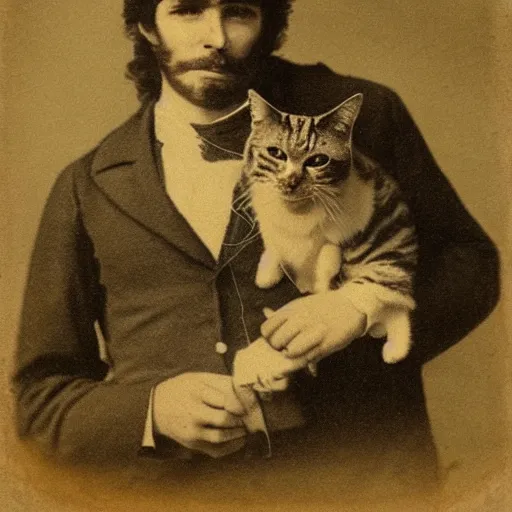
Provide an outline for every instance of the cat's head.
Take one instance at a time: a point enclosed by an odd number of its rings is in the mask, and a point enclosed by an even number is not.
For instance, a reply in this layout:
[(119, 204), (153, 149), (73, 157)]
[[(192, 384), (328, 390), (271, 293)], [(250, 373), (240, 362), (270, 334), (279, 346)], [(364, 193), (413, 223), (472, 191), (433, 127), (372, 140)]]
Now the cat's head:
[(252, 121), (252, 130), (246, 145), (246, 164), (245, 171), (250, 183), (268, 186), (270, 190), (277, 190), (284, 201), (291, 203), (311, 201), (320, 194), (327, 194), (348, 178), (353, 166), (352, 151), (352, 131), (363, 101), (363, 95), (359, 93), (349, 98), (339, 105), (326, 113), (316, 116), (293, 115), (279, 110), (270, 104), (254, 91), (249, 90), (249, 99)]

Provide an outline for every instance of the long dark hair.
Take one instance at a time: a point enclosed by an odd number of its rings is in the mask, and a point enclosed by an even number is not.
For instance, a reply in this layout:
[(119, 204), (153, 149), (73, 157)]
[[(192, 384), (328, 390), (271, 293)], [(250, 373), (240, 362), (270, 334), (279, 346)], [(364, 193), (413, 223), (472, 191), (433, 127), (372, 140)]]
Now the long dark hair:
[[(158, 65), (152, 46), (140, 32), (137, 25), (139, 23), (152, 30), (155, 26), (155, 10), (161, 0), (124, 0), (124, 6), (123, 15), (126, 34), (133, 43), (133, 59), (127, 64), (126, 77), (135, 83), (139, 100), (143, 103), (157, 98), (160, 92), (161, 84), (161, 77)], [(288, 20), (291, 9), (292, 0), (261, 0), (261, 5), (263, 21), (263, 27), (260, 44), (260, 49), (262, 56), (268, 56), (282, 45), (288, 24)]]

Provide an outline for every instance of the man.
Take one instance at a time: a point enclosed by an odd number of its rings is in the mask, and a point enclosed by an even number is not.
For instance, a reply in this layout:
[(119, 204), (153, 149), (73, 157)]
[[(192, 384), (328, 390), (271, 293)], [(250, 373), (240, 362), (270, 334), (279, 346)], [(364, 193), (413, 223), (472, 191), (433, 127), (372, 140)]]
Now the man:
[[(331, 478), (365, 480), (375, 467), (384, 468), (385, 481), (401, 482), (403, 489), (435, 472), (435, 451), (430, 432), (421, 381), (421, 365), (463, 337), (492, 310), (498, 295), (498, 258), (492, 243), (469, 215), (438, 168), (403, 104), (393, 92), (374, 83), (336, 75), (323, 65), (298, 66), (270, 55), (282, 41), (291, 4), (287, 0), (125, 0), (125, 26), (134, 43), (135, 57), (128, 67), (142, 103), (142, 110), (59, 176), (47, 203), (35, 247), (25, 296), (15, 377), (20, 435), (34, 439), (61, 459), (77, 462), (148, 465), (145, 453), (164, 459), (166, 470), (191, 466), (201, 476), (205, 467), (249, 469), (252, 474), (299, 475), (304, 464), (328, 468)], [(324, 112), (359, 91), (365, 99), (354, 133), (354, 143), (396, 177), (415, 218), (420, 245), (413, 351), (403, 363), (387, 366), (380, 358), (382, 343), (364, 336), (366, 314), (330, 295), (301, 297), (288, 279), (269, 290), (258, 290), (253, 281), (262, 246), (240, 208), (240, 155), (251, 125), (245, 101), (251, 87), (281, 110), (311, 115)], [(288, 389), (262, 405), (270, 435), (271, 461), (258, 460), (258, 446), (246, 433), (246, 409), (233, 388), (231, 377), (235, 355), (264, 333), (272, 344), (275, 325), (262, 314), (267, 306), (304, 333), (322, 320), (330, 343), (320, 343), (318, 377), (297, 370)], [(105, 337), (106, 351), (100, 355), (97, 338)], [(331, 469), (343, 466), (343, 476), (336, 477)], [(299, 351), (297, 367), (305, 366)]]

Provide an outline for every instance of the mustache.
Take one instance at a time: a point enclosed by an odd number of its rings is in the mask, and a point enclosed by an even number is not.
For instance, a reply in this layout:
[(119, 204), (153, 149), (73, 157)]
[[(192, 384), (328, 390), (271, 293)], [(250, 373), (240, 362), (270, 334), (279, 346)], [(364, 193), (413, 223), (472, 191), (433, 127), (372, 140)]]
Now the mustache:
[(176, 62), (173, 66), (173, 72), (180, 73), (197, 70), (227, 73), (235, 75), (246, 75), (249, 68), (248, 63), (244, 60), (237, 60), (228, 58), (227, 56), (220, 53), (213, 53), (211, 55), (185, 61)]

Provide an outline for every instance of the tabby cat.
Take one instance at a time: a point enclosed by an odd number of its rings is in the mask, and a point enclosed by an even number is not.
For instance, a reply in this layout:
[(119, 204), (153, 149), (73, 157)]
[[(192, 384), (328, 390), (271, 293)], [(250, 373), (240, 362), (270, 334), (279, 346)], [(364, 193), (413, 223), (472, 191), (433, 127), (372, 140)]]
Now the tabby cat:
[(352, 131), (363, 101), (363, 94), (356, 94), (325, 114), (312, 117), (281, 112), (251, 89), (249, 98), (252, 120), (252, 130), (245, 147), (244, 158), (244, 177), (265, 247), (256, 273), (256, 285), (261, 288), (271, 288), (286, 275), (293, 281), (301, 293), (315, 293), (344, 287), (355, 307), (367, 314), (370, 334), (376, 337), (388, 336), (382, 354), (385, 362), (394, 363), (406, 357), (411, 347), (410, 311), (414, 309), (413, 281), (417, 258), (417, 240), (410, 212), (401, 197), (397, 183), (378, 165), (355, 148), (352, 143)]

